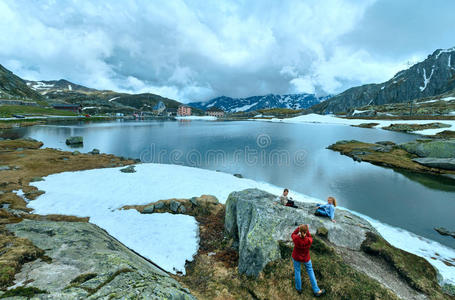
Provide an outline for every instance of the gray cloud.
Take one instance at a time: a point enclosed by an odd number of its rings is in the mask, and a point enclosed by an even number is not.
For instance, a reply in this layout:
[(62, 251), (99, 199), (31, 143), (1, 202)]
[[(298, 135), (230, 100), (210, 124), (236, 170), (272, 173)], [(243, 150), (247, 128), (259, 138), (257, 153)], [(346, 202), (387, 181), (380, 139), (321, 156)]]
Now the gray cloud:
[(134, 92), (152, 92), (183, 101), (203, 100), (222, 95), (238, 97), (270, 93), (286, 93), (301, 92), (336, 93), (356, 84), (384, 81), (406, 66), (406, 62), (420, 59), (437, 48), (454, 46), (455, 42), (449, 32), (450, 12), (454, 11), (454, 1), (428, 2), (379, 0), (357, 1), (353, 0), (225, 1), (107, 1), (82, 1), (68, 0), (50, 1), (0, 0), (0, 63), (26, 79), (57, 79), (62, 78), (95, 88)]

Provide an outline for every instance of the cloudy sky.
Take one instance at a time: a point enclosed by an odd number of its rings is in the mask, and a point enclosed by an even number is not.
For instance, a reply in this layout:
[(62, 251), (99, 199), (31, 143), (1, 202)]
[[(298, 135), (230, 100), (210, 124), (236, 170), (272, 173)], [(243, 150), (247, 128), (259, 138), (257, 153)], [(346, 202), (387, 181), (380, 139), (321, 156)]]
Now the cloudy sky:
[(226, 1), (140, 0), (134, 1), (0, 0), (0, 63), (23, 78), (34, 80), (50, 80), (62, 78), (94, 88), (133, 92), (152, 92), (185, 102), (209, 99), (221, 95), (240, 97), (273, 93), (338, 93), (354, 85), (385, 81), (398, 71), (424, 58), (438, 48), (455, 47), (455, 37), (453, 31), (454, 0), (300, 0), (279, 1), (274, 0)]

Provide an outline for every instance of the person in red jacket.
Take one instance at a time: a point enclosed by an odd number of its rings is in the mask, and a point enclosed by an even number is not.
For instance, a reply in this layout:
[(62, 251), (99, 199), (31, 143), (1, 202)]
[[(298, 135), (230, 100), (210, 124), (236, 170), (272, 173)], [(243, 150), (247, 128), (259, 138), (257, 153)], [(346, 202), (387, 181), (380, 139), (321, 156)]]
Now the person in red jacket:
[(291, 236), (294, 243), (294, 248), (292, 254), (292, 258), (294, 267), (295, 275), (295, 286), (298, 293), (302, 293), (301, 278), (301, 264), (303, 263), (305, 267), (309, 277), (313, 292), (316, 297), (319, 297), (325, 293), (324, 289), (319, 289), (314, 273), (312, 266), (310, 255), (310, 249), (313, 239), (309, 231), (309, 228), (307, 224), (302, 224), (294, 230)]

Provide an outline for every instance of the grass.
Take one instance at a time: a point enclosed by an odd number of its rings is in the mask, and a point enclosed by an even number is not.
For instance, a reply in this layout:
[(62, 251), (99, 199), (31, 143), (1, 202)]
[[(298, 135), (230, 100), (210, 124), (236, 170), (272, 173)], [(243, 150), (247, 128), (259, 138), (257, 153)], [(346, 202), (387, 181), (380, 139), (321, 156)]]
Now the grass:
[(15, 274), (21, 268), (24, 263), (32, 261), (44, 255), (44, 251), (33, 245), (28, 239), (16, 237), (10, 234), (10, 233), (3, 229), (0, 233), (0, 254), (1, 252), (0, 261), (0, 288), (5, 288), (13, 282)]
[(38, 294), (44, 294), (48, 293), (47, 291), (43, 290), (33, 287), (21, 287), (22, 286), (6, 291), (2, 296), (1, 294), (0, 298), (17, 297), (25, 297), (28, 299)]
[(382, 129), (394, 131), (405, 132), (409, 132), (428, 129), (446, 128), (451, 127), (450, 125), (442, 123), (436, 122), (437, 123), (421, 124), (392, 124), (386, 127), (383, 127)]
[(433, 299), (445, 299), (441, 292), (441, 289), (438, 283), (436, 270), (423, 258), (399, 249), (393, 247), (381, 237), (375, 234), (370, 232), (367, 236), (361, 247), (363, 251), (371, 255), (380, 257), (382, 259), (394, 268), (402, 278), (406, 280), (411, 287), (428, 295)]
[(13, 105), (12, 105), (0, 105), (0, 117), (11, 117), (15, 114), (24, 115), (50, 115), (73, 116), (79, 115), (70, 111), (58, 110), (51, 108), (44, 107), (38, 106)]

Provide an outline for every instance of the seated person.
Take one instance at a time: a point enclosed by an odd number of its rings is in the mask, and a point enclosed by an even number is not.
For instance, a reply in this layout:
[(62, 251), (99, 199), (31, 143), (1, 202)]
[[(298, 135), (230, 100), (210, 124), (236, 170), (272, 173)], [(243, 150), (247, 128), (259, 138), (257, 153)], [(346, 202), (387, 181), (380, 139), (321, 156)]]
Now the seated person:
[(279, 198), (279, 203), (285, 206), (294, 207), (292, 208), (297, 208), (297, 207), (294, 202), (292, 198), (293, 197), (288, 197), (289, 190), (287, 188), (285, 189), (284, 189), (283, 193)]
[(328, 197), (328, 203), (324, 205), (320, 205), (318, 204), (316, 205), (317, 209), (315, 213), (316, 216), (323, 216), (328, 217), (332, 220), (331, 221), (335, 223), (336, 221), (334, 220), (335, 212), (335, 207), (337, 206), (336, 199), (333, 197)]

